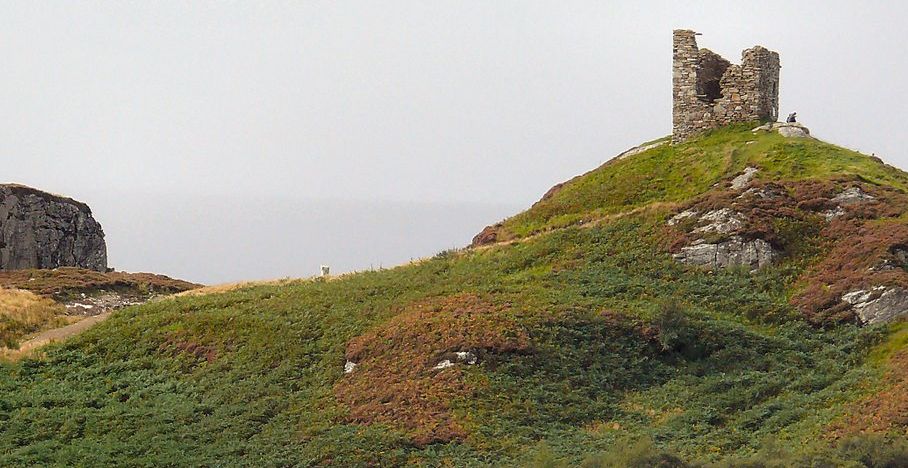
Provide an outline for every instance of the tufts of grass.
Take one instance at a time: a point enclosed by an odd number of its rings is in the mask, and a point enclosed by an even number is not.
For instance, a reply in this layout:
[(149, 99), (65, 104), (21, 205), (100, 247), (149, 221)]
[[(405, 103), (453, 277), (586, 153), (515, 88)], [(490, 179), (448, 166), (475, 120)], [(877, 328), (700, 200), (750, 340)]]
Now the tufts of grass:
[(28, 291), (0, 288), (0, 347), (17, 348), (19, 340), (26, 335), (65, 324), (66, 320), (61, 316), (66, 312), (63, 306), (49, 299), (40, 297)]

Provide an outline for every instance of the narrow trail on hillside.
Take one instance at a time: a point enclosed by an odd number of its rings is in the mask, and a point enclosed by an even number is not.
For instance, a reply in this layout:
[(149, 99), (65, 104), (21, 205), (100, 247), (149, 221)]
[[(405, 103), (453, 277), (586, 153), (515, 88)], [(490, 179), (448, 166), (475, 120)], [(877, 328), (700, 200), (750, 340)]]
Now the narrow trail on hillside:
[(644, 212), (648, 210), (666, 208), (673, 209), (681, 205), (677, 202), (669, 202), (657, 201), (625, 211), (611, 214), (602, 215), (579, 223), (547, 229), (542, 231), (535, 232), (526, 236), (495, 242), (488, 244), (471, 247), (474, 250), (483, 250), (516, 242), (521, 242), (533, 239), (556, 232), (572, 228), (592, 228), (600, 225), (603, 223), (619, 219)]
[(91, 316), (77, 322), (61, 327), (44, 331), (21, 343), (19, 350), (12, 350), (13, 353), (21, 356), (31, 351), (44, 346), (53, 342), (59, 342), (85, 331), (108, 318), (113, 312), (109, 311), (95, 316)]

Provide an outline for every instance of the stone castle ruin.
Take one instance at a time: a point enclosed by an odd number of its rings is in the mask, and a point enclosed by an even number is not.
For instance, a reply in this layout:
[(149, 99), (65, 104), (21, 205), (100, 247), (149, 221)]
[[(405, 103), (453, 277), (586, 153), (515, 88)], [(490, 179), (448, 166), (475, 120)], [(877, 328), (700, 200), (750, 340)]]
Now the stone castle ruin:
[(757, 46), (743, 51), (741, 65), (733, 64), (712, 51), (698, 48), (695, 37), (699, 33), (689, 30), (674, 30), (673, 35), (673, 122), (672, 143), (679, 143), (700, 132), (737, 122), (766, 121), (775, 122), (778, 117), (778, 100), (780, 63), (778, 54), (761, 46)]

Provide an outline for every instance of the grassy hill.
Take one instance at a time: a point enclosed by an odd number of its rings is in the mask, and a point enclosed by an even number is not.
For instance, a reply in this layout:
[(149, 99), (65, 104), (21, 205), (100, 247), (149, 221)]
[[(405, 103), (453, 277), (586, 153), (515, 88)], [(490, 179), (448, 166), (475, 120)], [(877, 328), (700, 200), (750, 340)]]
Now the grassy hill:
[[(354, 274), (328, 281), (298, 281), (174, 298), (124, 310), (75, 339), (48, 350), (44, 358), (1, 365), (0, 376), (0, 459), (5, 464), (339, 466), (399, 465), (630, 466), (689, 466), (804, 466), (813, 463), (859, 466), (903, 466), (908, 449), (902, 441), (908, 428), (908, 327), (902, 322), (863, 326), (841, 297), (852, 288), (908, 285), (900, 248), (908, 243), (908, 175), (869, 157), (815, 140), (791, 139), (732, 126), (677, 146), (661, 146), (606, 164), (557, 188), (527, 211), (493, 227), (496, 242), (389, 270)], [(730, 236), (763, 240), (777, 252), (771, 265), (754, 270), (738, 267), (709, 270), (680, 263), (673, 256), (698, 238), (717, 243)], [(713, 212), (726, 207), (745, 217), (731, 232), (705, 231), (692, 219), (669, 225), (679, 212)], [(864, 194), (864, 201), (837, 212), (833, 199), (849, 189)], [(759, 170), (744, 189), (732, 189), (728, 183), (750, 166)]]

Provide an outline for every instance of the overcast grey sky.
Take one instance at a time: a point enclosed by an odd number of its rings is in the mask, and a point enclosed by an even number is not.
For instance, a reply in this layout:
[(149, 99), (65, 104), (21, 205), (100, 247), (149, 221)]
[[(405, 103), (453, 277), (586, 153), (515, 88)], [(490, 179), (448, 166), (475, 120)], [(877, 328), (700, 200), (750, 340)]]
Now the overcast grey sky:
[(781, 115), (795, 110), (818, 138), (877, 155), (899, 167), (908, 168), (905, 125), (908, 39), (903, 2), (805, 1), (685, 2), (382, 1), (368, 2), (3, 2), (0, 6), (0, 150), (4, 182), (18, 182), (88, 201), (106, 231), (113, 267), (157, 271), (206, 282), (312, 274), (319, 262), (354, 269), (382, 262), (386, 265), (467, 242), (479, 228), (532, 203), (550, 186), (596, 166), (629, 146), (670, 133), (671, 29), (681, 27), (702, 31), (698, 42), (737, 63), (743, 49), (759, 43), (781, 53)]

